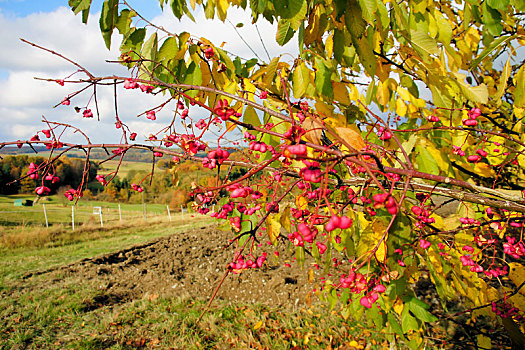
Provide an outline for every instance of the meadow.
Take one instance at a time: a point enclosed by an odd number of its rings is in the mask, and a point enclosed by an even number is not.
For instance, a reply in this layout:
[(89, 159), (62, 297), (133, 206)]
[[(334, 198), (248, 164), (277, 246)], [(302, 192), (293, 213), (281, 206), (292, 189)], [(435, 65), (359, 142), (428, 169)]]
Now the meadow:
[[(121, 205), (127, 215), (126, 220), (110, 223), (102, 229), (96, 223), (83, 225), (74, 231), (66, 225), (70, 208), (66, 207), (61, 215), (55, 215), (50, 228), (26, 225), (22, 227), (9, 226), (10, 234), (17, 231), (18, 239), (0, 241), (0, 349), (215, 349), (232, 348), (236, 349), (345, 348), (364, 348), (365, 343), (380, 346), (370, 332), (344, 320), (340, 315), (317, 304), (304, 308), (285, 309), (266, 304), (244, 304), (218, 299), (199, 322), (198, 318), (205, 308), (206, 296), (195, 298), (188, 296), (168, 297), (153, 293), (131, 298), (108, 297), (99, 285), (90, 285), (82, 273), (66, 273), (68, 266), (85, 264), (112, 254), (119, 257), (138, 245), (143, 246), (167, 236), (182, 237), (191, 229), (208, 227), (212, 222), (205, 217), (188, 215), (183, 220), (178, 213), (170, 223), (163, 215), (142, 220), (141, 206)], [(111, 203), (79, 202), (79, 208), (89, 208), (93, 205), (114, 209)], [(1, 210), (21, 207), (12, 207), (13, 196), (0, 201)], [(26, 223), (39, 221), (40, 213), (27, 212)], [(14, 218), (0, 212), (4, 221), (14, 222), (22, 217), (21, 213)], [(6, 238), (5, 225), (0, 237)], [(49, 207), (61, 207), (51, 201)], [(360, 336), (352, 336), (352, 331)]]

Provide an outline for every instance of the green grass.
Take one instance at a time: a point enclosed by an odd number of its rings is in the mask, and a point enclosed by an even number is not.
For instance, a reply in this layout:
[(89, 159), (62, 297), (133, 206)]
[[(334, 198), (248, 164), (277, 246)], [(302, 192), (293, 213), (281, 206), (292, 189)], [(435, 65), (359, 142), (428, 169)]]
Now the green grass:
[(200, 322), (196, 322), (205, 306), (205, 301), (192, 299), (187, 297), (165, 298), (152, 294), (126, 302), (116, 300), (112, 303), (96, 304), (106, 297), (101, 290), (83, 283), (82, 276), (71, 276), (50, 280), (48, 275), (34, 275), (26, 279), (20, 277), (29, 272), (41, 271), (145, 242), (160, 236), (177, 233), (206, 223), (196, 218), (193, 222), (181, 221), (169, 224), (162, 222), (135, 228), (130, 234), (129, 229), (117, 228), (108, 230), (101, 236), (82, 236), (55, 242), (53, 246), (33, 247), (0, 250), (0, 349), (36, 348), (41, 349), (134, 349), (138, 348), (179, 349), (247, 349), (251, 348), (272, 349), (289, 349), (293, 347), (315, 349), (325, 349), (329, 345), (336, 347), (345, 344), (364, 345), (364, 340), (354, 339), (349, 333), (363, 334), (335, 313), (319, 307), (292, 312), (266, 306), (232, 304), (225, 301), (216, 301)]
[[(128, 161), (122, 161), (118, 171), (118, 175), (120, 179), (125, 179), (132, 170), (137, 171), (146, 171), (147, 173), (151, 172), (152, 167), (151, 163), (144, 162)], [(100, 174), (108, 174), (112, 172), (116, 171), (119, 161), (117, 160), (111, 160), (101, 164), (102, 169), (98, 169)]]
[[(7, 196), (0, 196), (0, 237), (5, 234), (27, 230), (32, 230), (36, 227), (45, 227), (45, 223), (44, 204), (46, 211), (48, 224), (50, 227), (57, 226), (71, 227), (72, 209), (74, 202), (65, 201), (60, 197), (56, 195), (47, 197), (47, 201), (42, 201), (32, 207), (14, 206), (15, 199), (26, 199), (35, 200), (36, 196), (28, 195), (11, 195)], [(124, 203), (120, 204), (120, 215), (119, 212), (119, 203), (95, 201), (80, 199), (75, 206), (75, 224), (78, 228), (81, 225), (100, 225), (100, 216), (93, 214), (93, 207), (102, 207), (103, 221), (106, 224), (113, 222), (134, 220), (138, 218), (143, 218), (143, 208), (142, 204), (132, 204)], [(146, 219), (161, 217), (169, 219), (166, 206), (161, 204), (146, 204)], [(178, 213), (171, 213), (173, 219), (181, 216), (180, 212)]]

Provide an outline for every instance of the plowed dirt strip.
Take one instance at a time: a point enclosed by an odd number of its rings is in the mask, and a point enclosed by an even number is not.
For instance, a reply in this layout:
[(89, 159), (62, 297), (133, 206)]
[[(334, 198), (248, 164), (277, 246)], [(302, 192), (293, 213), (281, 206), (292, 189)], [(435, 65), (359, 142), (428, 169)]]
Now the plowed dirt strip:
[[(33, 273), (25, 277), (29, 278), (33, 275), (49, 275), (48, 281), (59, 281), (63, 278), (77, 277), (87, 286), (98, 288), (102, 293), (99, 301), (95, 301), (93, 305), (86, 305), (89, 310), (97, 307), (142, 298), (146, 295), (171, 296), (188, 296), (200, 299), (209, 298), (234, 255), (234, 247), (226, 248), (228, 234), (212, 227), (203, 227), (143, 244), (57, 268), (52, 270)], [(284, 260), (291, 260), (293, 256), (281, 254), (278, 265), (273, 254), (274, 248), (263, 241), (262, 245), (256, 249), (255, 256), (259, 256), (264, 252), (268, 253), (267, 263), (263, 268), (246, 270), (239, 274), (230, 274), (222, 286), (216, 297), (234, 302), (261, 303), (276, 306), (294, 307), (310, 300), (317, 300), (311, 291), (318, 286), (308, 281), (308, 272), (313, 263), (313, 259), (307, 259), (303, 270), (294, 263), (289, 268), (284, 265)], [(313, 268), (315, 276), (317, 270)]]

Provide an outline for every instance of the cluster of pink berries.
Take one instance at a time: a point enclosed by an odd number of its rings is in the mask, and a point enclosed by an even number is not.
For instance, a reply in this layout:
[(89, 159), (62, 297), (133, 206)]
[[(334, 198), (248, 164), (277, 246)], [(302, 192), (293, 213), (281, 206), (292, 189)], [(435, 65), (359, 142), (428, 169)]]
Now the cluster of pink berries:
[(304, 242), (313, 243), (314, 240), (318, 233), (318, 229), (314, 227), (310, 227), (304, 223), (299, 223), (297, 226), (297, 231), (292, 232), (288, 235), (288, 239), (296, 246), (304, 246)]
[(202, 164), (205, 168), (214, 169), (217, 165), (221, 165), (224, 161), (228, 159), (230, 155), (228, 151), (220, 149), (216, 149), (216, 150), (211, 151), (207, 154), (207, 158), (203, 159)]
[(492, 312), (499, 316), (503, 318), (513, 318), (518, 324), (522, 324), (525, 322), (525, 318), (524, 311), (510, 305), (509, 303), (503, 302), (495, 303), (497, 302), (492, 302)]
[(303, 160), (303, 163), (307, 166), (305, 167), (300, 169), (299, 173), (301, 177), (302, 178), (307, 182), (313, 183), (317, 183), (321, 182), (322, 176), (322, 172), (320, 168), (320, 164), (317, 162), (313, 161)]
[(83, 112), (83, 117), (86, 118), (93, 118), (93, 114), (91, 110), (92, 109), (85, 109)]
[(504, 249), (504, 253), (511, 256), (516, 259), (520, 259), (521, 257), (525, 256), (525, 246), (522, 241), (516, 243), (516, 239), (514, 237), (510, 237), (506, 236), (507, 242), (503, 244)]
[(295, 145), (291, 145), (284, 149), (283, 154), (285, 157), (289, 158), (306, 157), (307, 155), (307, 149), (306, 145), (302, 144), (297, 144)]
[(463, 124), (470, 127), (475, 126), (478, 124), (477, 118), (481, 115), (481, 110), (478, 108), (472, 108), (467, 114), (468, 118), (463, 120), (462, 121)]
[(71, 201), (75, 198), (78, 198), (82, 196), (82, 193), (74, 189), (68, 189), (64, 194), (65, 197), (70, 201)]
[(381, 126), (379, 129), (378, 133), (379, 139), (385, 141), (391, 139), (393, 136), (393, 134), (388, 130)]
[(213, 48), (210, 46), (203, 50), (205, 56), (208, 60), (213, 58), (215, 54)]
[(480, 225), (480, 221), (473, 218), (462, 217), (458, 219), (462, 224), (467, 225), (474, 225), (478, 226)]
[(435, 222), (434, 218), (429, 217), (430, 213), (429, 212), (423, 204), (420, 205), (422, 206), (412, 206), (411, 209), (412, 213), (417, 216), (418, 221), (415, 224), (417, 228), (421, 228), (429, 224), (431, 224)]
[(47, 181), (51, 181), (53, 185), (54, 184), (58, 183), (60, 180), (61, 179), (53, 174), (48, 174), (43, 178)]
[(353, 222), (352, 219), (351, 219), (346, 216), (342, 216), (332, 215), (329, 220), (327, 224), (326, 222), (325, 229), (326, 231), (330, 232), (338, 228), (341, 229), (347, 229), (352, 226)]
[(146, 113), (146, 118), (152, 120), (152, 121), (156, 120), (156, 112), (153, 110), (151, 110)]
[(135, 89), (140, 88), (142, 92), (149, 93), (151, 93), (154, 89), (154, 87), (150, 85), (140, 84), (132, 79), (126, 79), (124, 83), (124, 88), (127, 89)]
[(233, 108), (229, 107), (229, 102), (225, 99), (221, 99), (223, 100), (219, 100), (214, 110), (217, 115), (224, 121), (228, 120), (230, 117), (236, 114), (235, 110)]
[(44, 196), (50, 194), (51, 190), (51, 189), (45, 186), (40, 186), (35, 189), (36, 194), (40, 196)]
[(252, 268), (261, 268), (266, 260), (267, 254), (265, 251), (262, 255), (255, 259), (249, 259), (245, 260), (244, 256), (239, 256), (237, 260), (229, 265), (229, 267), (233, 272), (234, 273), (239, 273), (243, 270), (244, 270)]
[(108, 182), (107, 181), (104, 176), (99, 174), (95, 177), (97, 181), (98, 181), (104, 186), (106, 186)]
[(35, 163), (31, 162), (29, 166), (28, 174), (30, 179), (34, 179), (33, 180), (38, 178), (37, 166)]
[(380, 284), (375, 286), (372, 290), (373, 291), (366, 296), (365, 296), (360, 299), (360, 304), (365, 307), (367, 308), (371, 308), (373, 304), (377, 301), (379, 297), (379, 293), (384, 293), (386, 289), (387, 288), (383, 285)]
[(132, 183), (131, 186), (132, 189), (138, 192), (143, 192), (144, 190), (141, 186), (134, 183)]
[(372, 197), (374, 201), (374, 205), (373, 205), (375, 209), (378, 209), (384, 206), (391, 215), (395, 215), (397, 213), (398, 209), (397, 204), (393, 196), (389, 193), (379, 193), (381, 194), (377, 194)]
[(249, 143), (249, 148), (250, 150), (259, 152), (263, 153), (267, 152), (269, 148), (267, 144), (263, 142), (255, 141), (253, 141)]
[(196, 128), (200, 130), (201, 130), (205, 129), (208, 125), (204, 119), (200, 119), (195, 125)]

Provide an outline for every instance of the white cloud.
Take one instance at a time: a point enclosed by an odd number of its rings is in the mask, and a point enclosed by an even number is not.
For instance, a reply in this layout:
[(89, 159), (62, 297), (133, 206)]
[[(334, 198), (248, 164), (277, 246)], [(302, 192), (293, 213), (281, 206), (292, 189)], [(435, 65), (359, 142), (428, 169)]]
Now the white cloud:
[[(41, 122), (42, 115), (51, 121), (69, 123), (82, 129), (95, 142), (114, 143), (120, 140), (120, 131), (114, 128), (115, 117), (112, 87), (98, 87), (97, 92), (101, 121), (85, 119), (74, 111), (74, 106), (85, 107), (92, 95), (93, 90), (89, 89), (72, 99), (71, 106), (52, 107), (79, 87), (75, 84), (67, 84), (63, 87), (54, 82), (37, 81), (34, 77), (63, 79), (78, 70), (72, 64), (56, 56), (23, 43), (18, 38), (23, 38), (60, 53), (84, 66), (96, 75), (129, 74), (123, 66), (105, 63), (106, 59), (114, 59), (119, 56), (118, 47), (120, 35), (114, 34), (112, 51), (107, 51), (98, 27), (98, 15), (91, 15), (87, 26), (67, 8), (62, 7), (52, 12), (31, 14), (25, 17), (5, 17), (0, 11), (0, 45), (3, 49), (0, 59), (0, 71), (8, 72), (7, 76), (0, 76), (0, 120), (4, 128), (0, 128), (0, 141), (12, 141), (31, 137), (36, 131), (46, 128)], [(196, 23), (186, 19), (180, 23), (169, 10), (151, 21), (177, 33), (187, 31), (195, 37), (206, 37), (217, 45), (225, 42), (224, 49), (244, 58), (251, 58), (255, 56), (238, 36), (231, 25), (217, 20), (206, 20), (202, 11), (195, 12)], [(118, 88), (119, 115), (134, 131), (143, 136), (156, 132), (171, 121), (173, 114), (172, 105), (157, 114), (157, 122), (151, 122), (143, 116), (137, 119), (136, 115), (162, 103), (167, 97), (146, 95), (136, 90), (131, 91)], [(239, 31), (263, 60), (268, 60), (255, 28), (251, 23), (249, 12), (236, 8), (230, 8), (228, 17), (233, 24), (241, 22), (245, 24)], [(283, 48), (275, 43), (276, 26), (261, 20), (258, 25), (261, 35), (271, 56), (287, 53), (297, 56), (297, 42), (293, 40)], [(82, 143), (82, 138), (75, 133), (69, 140)], [(191, 113), (198, 120), (203, 112)], [(293, 61), (292, 56), (284, 56), (282, 60)], [(89, 108), (96, 112), (92, 99)]]

